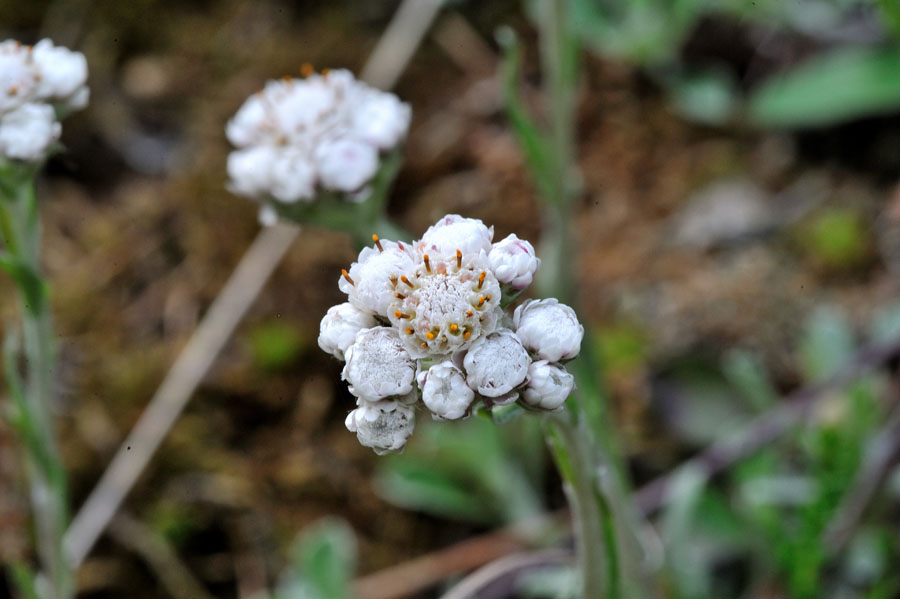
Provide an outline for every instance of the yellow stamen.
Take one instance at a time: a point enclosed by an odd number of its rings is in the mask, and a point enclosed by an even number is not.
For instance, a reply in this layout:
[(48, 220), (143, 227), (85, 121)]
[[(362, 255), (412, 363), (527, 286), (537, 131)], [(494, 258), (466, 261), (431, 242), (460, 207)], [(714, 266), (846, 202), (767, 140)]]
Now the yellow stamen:
[(471, 336), (471, 332), (470, 331), (466, 331), (464, 334), (464, 338), (467, 340), (469, 340)]
[(414, 288), (414, 286), (405, 275), (404, 275), (400, 277), (400, 280), (405, 284), (411, 288)]
[(432, 340), (435, 338), (435, 334), (429, 331), (426, 334), (427, 339)]
[(414, 332), (413, 328), (412, 327), (408, 327), (406, 330), (406, 332), (408, 335), (412, 335)]
[(396, 309), (395, 313), (395, 317), (399, 319), (409, 318), (409, 315), (402, 312)]
[(477, 307), (481, 307), (484, 303), (486, 298), (484, 296), (480, 296), (479, 299), (477, 306)]
[(373, 241), (377, 247), (380, 252), (384, 252), (383, 247), (380, 242), (378, 235), (373, 233), (372, 236)]
[(479, 276), (478, 282), (479, 281), (477, 289), (478, 287), (479, 291), (482, 287), (485, 279), (486, 273), (484, 270)]
[(458, 330), (458, 326), (455, 324), (451, 324), (450, 327), (449, 326), (451, 332), (456, 333)]
[(472, 310), (468, 310), (466, 314), (468, 318), (473, 316), (473, 312)]
[(461, 251), (458, 249), (456, 250), (457, 268), (461, 268), (462, 259), (462, 255)]
[(426, 270), (430, 273), (431, 273), (431, 269), (430, 265), (429, 256), (430, 255), (426, 254), (423, 257), (426, 268)]
[(354, 281), (353, 280), (349, 275), (348, 271), (345, 269), (341, 269), (341, 273), (344, 279), (348, 281), (351, 285), (355, 285)]
[(300, 72), (303, 77), (308, 77), (314, 73), (314, 68), (312, 64), (308, 62), (306, 62), (301, 65)]

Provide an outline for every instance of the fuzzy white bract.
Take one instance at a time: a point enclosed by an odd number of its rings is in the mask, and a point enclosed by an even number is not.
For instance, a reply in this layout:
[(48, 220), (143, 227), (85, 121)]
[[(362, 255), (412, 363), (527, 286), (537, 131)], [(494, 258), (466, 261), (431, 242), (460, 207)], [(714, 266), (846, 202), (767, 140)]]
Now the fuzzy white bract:
[(60, 138), (61, 128), (59, 121), (62, 115), (86, 106), (89, 94), (86, 84), (87, 74), (87, 63), (83, 54), (54, 45), (48, 38), (31, 47), (10, 39), (0, 43), (0, 157), (10, 160), (29, 162), (37, 162), (45, 158), (49, 149)]
[[(552, 299), (526, 302), (511, 315), (505, 308), (531, 281), (540, 264), (531, 244), (513, 235), (492, 245), (493, 229), (478, 220), (449, 214), (430, 227), (420, 240), (409, 243), (381, 239), (373, 235), (374, 246), (363, 249), (355, 263), (341, 273), (338, 284), (349, 300), (330, 309), (321, 322), (319, 344), (325, 351), (347, 362), (342, 373), (358, 403), (345, 422), (363, 444), (380, 453), (402, 450), (414, 426), (414, 410), (419, 400), (436, 420), (455, 420), (467, 417), (482, 404), (485, 408), (517, 402), (529, 410), (550, 411), (559, 409), (572, 391), (574, 379), (559, 362), (577, 356), (583, 331), (572, 309)], [(555, 320), (559, 330), (548, 330)]]
[(312, 202), (321, 190), (344, 194), (346, 199), (355, 201), (377, 173), (382, 155), (395, 149), (406, 138), (411, 118), (410, 107), (392, 94), (375, 89), (355, 79), (348, 70), (337, 70), (298, 79), (288, 78), (268, 81), (263, 90), (249, 97), (226, 126), (226, 136), (236, 148), (228, 158), (227, 167), (232, 192), (264, 202)]

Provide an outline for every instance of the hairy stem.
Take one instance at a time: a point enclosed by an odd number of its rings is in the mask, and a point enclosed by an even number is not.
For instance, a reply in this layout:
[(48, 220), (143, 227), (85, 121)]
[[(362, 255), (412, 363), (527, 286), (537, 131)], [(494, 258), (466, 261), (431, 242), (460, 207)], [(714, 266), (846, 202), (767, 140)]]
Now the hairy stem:
[(68, 497), (65, 473), (55, 437), (52, 410), (56, 356), (51, 311), (40, 267), (40, 233), (33, 179), (30, 174), (4, 182), (0, 205), (0, 226), (11, 272), (17, 285), (20, 299), (25, 362), (25, 385), (23, 401), (18, 404), (20, 420), (27, 421), (31, 441), (24, 442), (38, 552), (46, 578), (46, 591), (50, 599), (68, 599), (73, 596), (73, 576), (63, 552), (62, 538), (68, 521)]

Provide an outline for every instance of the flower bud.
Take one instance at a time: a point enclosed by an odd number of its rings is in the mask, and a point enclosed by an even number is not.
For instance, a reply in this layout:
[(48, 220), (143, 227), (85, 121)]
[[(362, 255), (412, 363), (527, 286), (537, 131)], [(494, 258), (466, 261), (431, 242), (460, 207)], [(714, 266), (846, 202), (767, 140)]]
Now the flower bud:
[(469, 349), (463, 361), (469, 386), (485, 397), (496, 398), (508, 393), (524, 381), (530, 362), (528, 354), (518, 337), (509, 329), (500, 329), (484, 337), (479, 338)]
[(559, 303), (554, 297), (542, 300), (528, 300), (515, 310), (513, 321), (517, 335), (525, 347), (541, 359), (553, 362), (571, 359), (578, 355), (585, 329), (579, 322), (573, 309), (566, 305)]
[(417, 382), (422, 392), (422, 399), (434, 418), (440, 420), (455, 420), (464, 417), (474, 398), (474, 392), (467, 386), (464, 373), (448, 360), (432, 366), (428, 371), (420, 371)]
[(552, 364), (545, 360), (539, 360), (531, 364), (528, 370), (525, 387), (522, 394), (523, 401), (531, 407), (546, 410), (556, 410), (562, 407), (574, 387), (574, 376), (563, 367), (557, 364)]
[(360, 331), (345, 353), (346, 363), (341, 377), (349, 383), (351, 393), (367, 401), (377, 401), (388, 397), (409, 394), (415, 377), (415, 363), (403, 346), (396, 330), (389, 327), (375, 327)]
[(320, 324), (320, 332), (318, 340), (319, 347), (343, 361), (345, 352), (354, 342), (358, 333), (363, 329), (367, 329), (376, 326), (377, 322), (371, 314), (360, 310), (348, 302), (330, 307)]
[(440, 253), (446, 256), (451, 256), (455, 255), (456, 250), (460, 250), (463, 257), (478, 256), (482, 251), (486, 253), (491, 250), (491, 241), (493, 237), (493, 227), (487, 228), (480, 219), (464, 218), (458, 215), (448, 215), (427, 229), (420, 242), (421, 248), (425, 253)]
[(372, 448), (376, 454), (381, 455), (400, 450), (404, 448), (408, 439), (413, 433), (415, 425), (415, 413), (412, 407), (400, 401), (385, 400), (374, 402), (359, 399), (357, 408), (349, 413), (345, 421), (345, 425), (348, 430), (355, 433), (361, 445)]
[(27, 161), (39, 161), (44, 157), (50, 145), (59, 138), (61, 131), (61, 125), (56, 120), (54, 109), (49, 104), (26, 103), (0, 117), (0, 154), (9, 158)]
[(493, 245), (488, 257), (491, 268), (499, 282), (510, 285), (514, 290), (522, 290), (530, 285), (541, 261), (536, 256), (532, 244), (527, 241), (519, 239), (514, 233)]

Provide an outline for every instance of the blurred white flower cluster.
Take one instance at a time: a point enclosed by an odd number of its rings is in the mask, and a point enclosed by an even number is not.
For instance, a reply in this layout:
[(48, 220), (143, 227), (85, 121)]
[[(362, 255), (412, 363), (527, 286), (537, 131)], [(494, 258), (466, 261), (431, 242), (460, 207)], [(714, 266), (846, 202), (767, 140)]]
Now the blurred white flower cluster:
[(27, 46), (11, 39), (0, 43), (0, 156), (6, 159), (33, 162), (43, 159), (50, 146), (59, 139), (61, 128), (59, 119), (70, 111), (80, 109), (87, 105), (89, 94), (86, 84), (87, 74), (87, 63), (83, 54), (54, 45), (48, 38), (32, 46)]
[(525, 301), (510, 315), (503, 308), (530, 284), (540, 263), (531, 244), (512, 235), (492, 244), (493, 230), (480, 221), (450, 214), (428, 229), (421, 240), (408, 244), (374, 238), (375, 247), (364, 248), (351, 268), (342, 272), (338, 287), (348, 295), (348, 301), (331, 308), (321, 322), (318, 343), (323, 350), (346, 362), (342, 375), (357, 400), (357, 408), (347, 416), (346, 427), (357, 434), (359, 442), (381, 454), (402, 449), (415, 428), (415, 407), (420, 399), (434, 419), (455, 420), (468, 416), (480, 401), (488, 407), (516, 402), (531, 410), (558, 410), (572, 391), (574, 380), (562, 364), (578, 355), (584, 331), (573, 310), (554, 299)]
[(347, 199), (365, 199), (365, 185), (370, 182), (379, 168), (381, 154), (392, 150), (405, 138), (411, 119), (411, 108), (392, 94), (375, 89), (357, 80), (347, 70), (333, 70), (322, 74), (312, 73), (301, 79), (286, 78), (267, 82), (264, 88), (247, 99), (227, 125), (226, 134), (231, 143), (238, 148), (229, 155), (227, 165), (231, 191), (257, 200), (289, 203), (313, 201), (320, 189), (346, 194)]

